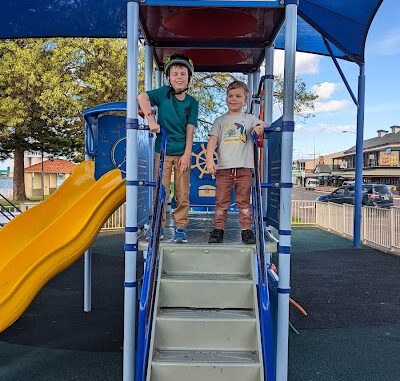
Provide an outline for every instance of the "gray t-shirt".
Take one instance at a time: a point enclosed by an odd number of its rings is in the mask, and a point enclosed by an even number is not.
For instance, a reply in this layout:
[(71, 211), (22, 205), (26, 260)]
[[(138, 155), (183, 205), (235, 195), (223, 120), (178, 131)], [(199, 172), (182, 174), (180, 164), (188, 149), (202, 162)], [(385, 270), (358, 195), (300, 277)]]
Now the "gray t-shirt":
[(217, 136), (218, 140), (217, 150), (218, 158), (218, 169), (243, 168), (254, 168), (254, 163), (253, 140), (251, 132), (255, 125), (262, 123), (258, 118), (250, 114), (230, 115), (226, 113), (215, 120), (208, 136)]

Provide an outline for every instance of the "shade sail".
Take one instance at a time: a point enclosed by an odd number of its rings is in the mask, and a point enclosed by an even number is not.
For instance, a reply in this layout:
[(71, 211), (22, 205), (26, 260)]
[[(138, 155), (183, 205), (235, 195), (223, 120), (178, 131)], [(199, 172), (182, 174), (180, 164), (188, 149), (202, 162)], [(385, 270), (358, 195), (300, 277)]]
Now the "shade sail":
[[(156, 47), (156, 59), (161, 66), (166, 55), (178, 51), (185, 52), (192, 56), (197, 71), (229, 71), (248, 72), (257, 68), (263, 59), (265, 46), (274, 41), (277, 49), (284, 49), (284, 8), (277, 0), (265, 1), (198, 1), (186, 0), (176, 1), (148, 0), (140, 3), (140, 18), (143, 36)], [(113, 38), (126, 37), (126, 0), (3, 0), (0, 5), (0, 38), (45, 37), (109, 37)], [(297, 51), (325, 55), (329, 54), (324, 42), (324, 38), (328, 40), (337, 58), (359, 62), (364, 62), (364, 52), (366, 37), (373, 19), (383, 0), (299, 0), (298, 36)]]

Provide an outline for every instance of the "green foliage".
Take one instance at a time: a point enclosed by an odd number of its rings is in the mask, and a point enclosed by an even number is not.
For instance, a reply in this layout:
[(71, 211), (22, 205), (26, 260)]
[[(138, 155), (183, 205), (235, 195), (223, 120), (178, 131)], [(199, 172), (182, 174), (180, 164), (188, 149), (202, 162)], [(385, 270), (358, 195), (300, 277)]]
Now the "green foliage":
[[(100, 104), (126, 99), (126, 40), (118, 39), (101, 39), (75, 38), (73, 39), (30, 39), (4, 40), (0, 42), (0, 159), (9, 158), (13, 152), (34, 151), (42, 151), (58, 156), (63, 156), (78, 161), (83, 160), (84, 123), (82, 117), (82, 110)], [(189, 92), (200, 101), (200, 123), (195, 136), (195, 140), (206, 140), (208, 132), (214, 119), (226, 110), (225, 98), (227, 85), (235, 79), (244, 79), (243, 75), (195, 73)], [(312, 116), (313, 102), (317, 97), (307, 91), (304, 81), (296, 80), (296, 113), (305, 118)], [(283, 79), (277, 76), (274, 92), (279, 104), (283, 102)], [(143, 91), (143, 47), (139, 48), (139, 92)], [(16, 167), (23, 168), (23, 163), (15, 163)], [(18, 184), (19, 188), (24, 189), (24, 184)], [(17, 160), (22, 160), (23, 156), (19, 155)]]
[[(297, 76), (295, 79), (295, 98), (294, 109), (296, 118), (305, 120), (309, 118), (314, 117), (313, 110), (314, 112), (314, 101), (318, 99), (318, 95), (315, 94), (307, 90), (306, 83), (299, 78)], [(283, 77), (280, 75), (276, 75), (274, 82), (274, 100), (276, 105), (278, 105), (279, 109), (283, 112), (283, 105), (284, 83)]]

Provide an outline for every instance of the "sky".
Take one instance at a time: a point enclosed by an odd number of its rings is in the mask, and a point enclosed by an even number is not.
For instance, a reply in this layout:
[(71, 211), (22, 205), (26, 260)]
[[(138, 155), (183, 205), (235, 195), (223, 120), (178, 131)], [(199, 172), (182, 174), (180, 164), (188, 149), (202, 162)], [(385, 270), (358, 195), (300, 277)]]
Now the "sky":
[[(319, 97), (315, 104), (315, 117), (308, 119), (303, 123), (297, 123), (294, 135), (294, 147), (293, 158), (298, 159), (311, 159), (316, 156), (342, 151), (355, 145), (356, 134), (357, 110), (331, 58), (297, 52), (296, 59), (296, 74), (306, 83), (309, 90), (316, 91)], [(391, 125), (400, 125), (400, 0), (384, 0), (373, 21), (367, 37), (365, 55), (366, 92), (365, 99), (364, 139), (375, 137), (379, 129), (390, 130)], [(357, 97), (357, 87), (359, 66), (339, 59), (338, 61), (354, 93)], [(276, 51), (274, 66), (277, 75), (283, 63), (283, 51)], [(274, 120), (280, 113), (274, 112)], [(350, 131), (345, 134), (341, 131)]]

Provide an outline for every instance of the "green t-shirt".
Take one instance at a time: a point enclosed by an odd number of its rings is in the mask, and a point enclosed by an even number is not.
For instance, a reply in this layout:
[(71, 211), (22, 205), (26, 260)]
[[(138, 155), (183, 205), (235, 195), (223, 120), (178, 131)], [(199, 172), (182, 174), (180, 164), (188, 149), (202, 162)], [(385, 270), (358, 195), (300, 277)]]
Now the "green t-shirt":
[[(166, 154), (172, 156), (180, 156), (184, 153), (186, 144), (186, 127), (189, 123), (197, 128), (198, 118), (198, 108), (199, 104), (197, 100), (186, 93), (184, 100), (180, 101), (172, 94), (170, 86), (162, 86), (161, 88), (148, 91), (147, 92), (151, 105), (158, 107), (158, 117), (157, 122), (167, 133), (167, 147)], [(160, 153), (161, 138), (161, 134), (157, 134), (156, 145), (155, 151)]]

